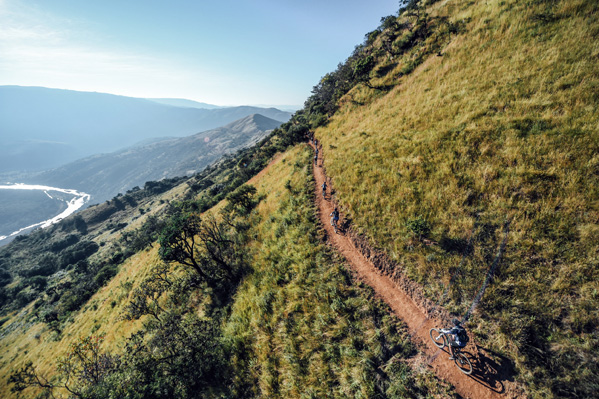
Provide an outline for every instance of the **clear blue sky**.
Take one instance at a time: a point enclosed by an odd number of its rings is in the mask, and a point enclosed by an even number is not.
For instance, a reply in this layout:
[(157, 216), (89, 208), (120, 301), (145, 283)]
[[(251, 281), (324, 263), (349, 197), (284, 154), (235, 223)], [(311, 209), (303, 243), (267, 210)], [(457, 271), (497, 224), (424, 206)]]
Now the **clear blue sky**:
[(262, 104), (277, 105), (301, 105), (322, 76), (333, 70), (350, 55), (354, 47), (362, 42), (365, 34), (379, 26), (381, 17), (397, 13), (399, 0), (106, 0), (0, 0), (0, 85), (40, 86), (75, 90), (103, 92), (136, 97), (160, 97), (183, 98), (220, 105)]

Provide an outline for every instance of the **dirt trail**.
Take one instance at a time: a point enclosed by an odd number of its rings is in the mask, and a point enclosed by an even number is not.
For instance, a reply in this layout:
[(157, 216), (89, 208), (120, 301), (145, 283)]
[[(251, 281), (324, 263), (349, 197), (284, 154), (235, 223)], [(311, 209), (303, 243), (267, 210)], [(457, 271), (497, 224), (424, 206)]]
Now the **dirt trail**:
[(521, 397), (521, 393), (515, 386), (506, 365), (498, 363), (490, 358), (495, 354), (486, 355), (484, 349), (470, 343), (463, 352), (469, 357), (473, 364), (474, 370), (471, 376), (463, 374), (449, 358), (448, 349), (439, 349), (432, 344), (429, 335), (430, 328), (443, 326), (442, 322), (433, 318), (429, 318), (406, 292), (389, 277), (381, 273), (352, 243), (349, 237), (342, 232), (336, 234), (330, 223), (330, 215), (334, 208), (330, 195), (330, 188), (327, 188), (327, 197), (323, 200), (321, 187), (326, 178), (320, 152), (318, 163), (314, 168), (314, 172), (316, 188), (316, 200), (319, 211), (319, 215), (328, 237), (333, 246), (345, 257), (349, 264), (360, 280), (372, 287), (377, 295), (390, 306), (396, 316), (407, 324), (412, 339), (424, 354), (426, 358), (425, 363), (431, 367), (435, 374), (442, 379), (450, 383), (462, 397), (475, 399), (498, 398), (503, 399)]

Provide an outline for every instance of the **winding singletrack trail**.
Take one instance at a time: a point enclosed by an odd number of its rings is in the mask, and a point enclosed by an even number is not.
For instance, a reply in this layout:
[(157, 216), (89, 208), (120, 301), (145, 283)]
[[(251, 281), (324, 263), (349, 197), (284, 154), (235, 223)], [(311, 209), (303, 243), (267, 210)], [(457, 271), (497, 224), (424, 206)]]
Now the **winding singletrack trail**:
[(314, 168), (316, 200), (319, 215), (330, 242), (346, 259), (358, 279), (372, 287), (378, 297), (388, 304), (396, 316), (405, 322), (408, 328), (410, 335), (425, 357), (424, 361), (438, 377), (450, 383), (461, 397), (473, 399), (520, 398), (522, 394), (513, 381), (511, 374), (505, 365), (499, 364), (485, 355), (484, 349), (471, 343), (462, 351), (471, 360), (474, 370), (471, 375), (464, 375), (449, 358), (447, 348), (439, 349), (430, 341), (429, 330), (434, 327), (445, 327), (440, 320), (428, 318), (409, 295), (389, 277), (381, 273), (353, 244), (343, 232), (336, 234), (330, 223), (330, 215), (335, 206), (330, 199), (330, 188), (327, 188), (327, 196), (323, 200), (321, 187), (326, 178), (320, 151), (318, 161)]

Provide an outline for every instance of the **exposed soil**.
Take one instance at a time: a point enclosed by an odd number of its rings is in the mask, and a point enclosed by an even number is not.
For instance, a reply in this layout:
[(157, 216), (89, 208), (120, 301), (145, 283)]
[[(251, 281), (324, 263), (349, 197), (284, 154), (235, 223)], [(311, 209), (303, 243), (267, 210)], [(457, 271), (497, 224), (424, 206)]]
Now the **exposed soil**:
[(413, 341), (424, 354), (424, 361), (438, 377), (450, 383), (461, 397), (475, 399), (498, 398), (520, 398), (524, 396), (513, 380), (513, 369), (509, 360), (476, 345), (472, 336), (470, 342), (463, 352), (471, 360), (474, 370), (471, 375), (464, 375), (449, 358), (448, 349), (438, 349), (432, 342), (429, 335), (430, 329), (434, 327), (447, 327), (452, 316), (446, 311), (425, 298), (419, 286), (405, 277), (401, 272), (401, 266), (393, 263), (384, 253), (372, 249), (364, 238), (354, 233), (341, 216), (339, 233), (337, 234), (330, 223), (330, 215), (334, 208), (328, 187), (326, 196), (323, 200), (321, 187), (326, 177), (321, 157), (323, 151), (319, 151), (319, 158), (314, 170), (316, 189), (316, 201), (320, 218), (331, 245), (344, 256), (358, 279), (372, 287), (378, 297), (388, 304), (396, 316), (405, 322)]

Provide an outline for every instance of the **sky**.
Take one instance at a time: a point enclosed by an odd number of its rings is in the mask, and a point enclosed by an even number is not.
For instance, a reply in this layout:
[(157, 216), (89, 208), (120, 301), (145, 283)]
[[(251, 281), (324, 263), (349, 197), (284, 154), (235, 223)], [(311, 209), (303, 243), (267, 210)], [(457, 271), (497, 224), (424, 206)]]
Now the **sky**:
[(0, 85), (38, 86), (83, 91), (93, 91), (143, 98), (183, 98), (218, 105), (302, 105), (322, 76), (332, 71), (351, 54), (355, 46), (362, 43), (365, 35), (379, 26), (381, 17), (398, 13), (399, 0), (0, 0)]

